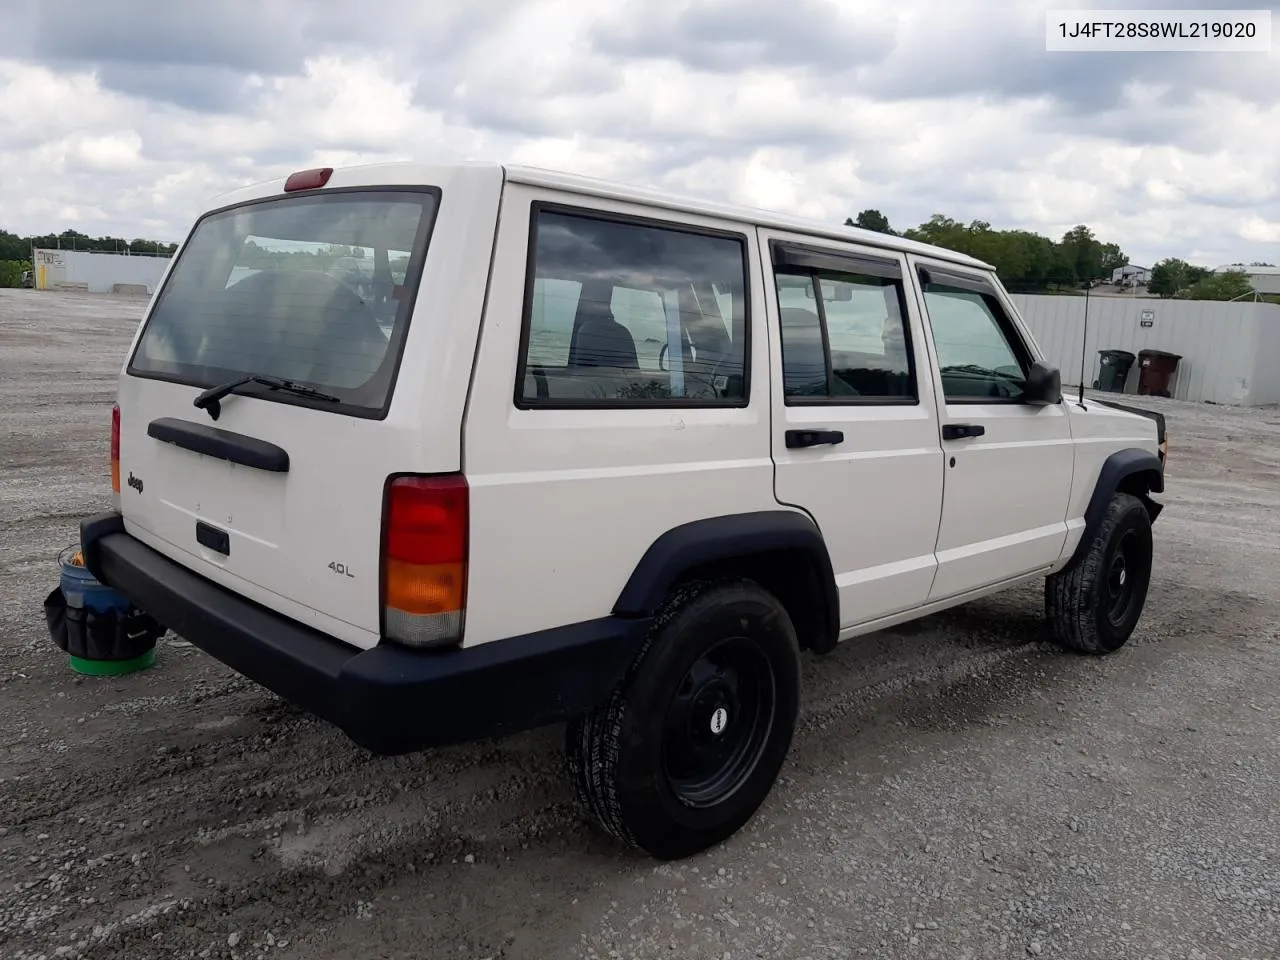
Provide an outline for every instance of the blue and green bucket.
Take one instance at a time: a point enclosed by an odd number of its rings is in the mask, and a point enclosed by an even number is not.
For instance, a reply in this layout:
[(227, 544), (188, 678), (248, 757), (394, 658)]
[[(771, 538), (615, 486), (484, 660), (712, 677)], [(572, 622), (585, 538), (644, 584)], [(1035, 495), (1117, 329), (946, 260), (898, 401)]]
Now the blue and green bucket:
[(53, 643), (69, 655), (71, 668), (78, 673), (93, 676), (118, 676), (146, 669), (155, 664), (157, 640), (166, 632), (154, 619), (137, 608), (122, 594), (97, 580), (85, 566), (82, 551), (75, 544), (59, 552), (60, 583), (45, 600), (46, 618)]

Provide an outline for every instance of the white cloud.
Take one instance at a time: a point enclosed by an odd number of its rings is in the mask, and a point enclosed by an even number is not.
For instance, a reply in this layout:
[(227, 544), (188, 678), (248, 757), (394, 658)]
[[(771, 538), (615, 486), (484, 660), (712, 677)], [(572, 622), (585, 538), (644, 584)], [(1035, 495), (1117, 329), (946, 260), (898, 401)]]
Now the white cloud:
[(139, 170), (144, 164), (141, 156), (142, 140), (136, 131), (130, 130), (123, 134), (83, 137), (74, 144), (74, 153), (81, 165), (88, 171), (110, 171), (115, 172)]
[[(1018, 0), (998, 10), (976, 0), (907, 0), (892, 10), (869, 0), (799, 0), (791, 7), (761, 0), (649, 0), (590, 5), (577, 0), (383, 0), (374, 23), (338, 15), (355, 8), (326, 0), (231, 0), (203, 12), (199, 32), (165, 28), (166, 50), (127, 39), (172, 7), (131, 0), (110, 7), (111, 31), (84, 24), (70, 36), (33, 31), (0, 41), (0, 227), (26, 233), (67, 228), (178, 240), (209, 198), (236, 186), (312, 165), (413, 158), (432, 161), (481, 157), (553, 167), (840, 221), (872, 206), (904, 228), (938, 213), (1054, 235), (1083, 222), (1143, 263), (1195, 250), (1214, 261), (1280, 259), (1280, 106), (1275, 55), (1172, 58), (1145, 55), (1074, 57), (1043, 52), (1043, 4)], [(263, 15), (271, 22), (272, 42), (262, 41)]]
[(434, 131), (422, 128), (423, 121), (436, 120), (432, 126), (439, 128), (438, 119), (426, 115), (412, 104), (413, 82), (393, 77), (390, 61), (380, 58), (346, 59), (334, 56), (324, 56), (306, 62), (302, 76), (276, 78), (262, 101), (261, 116), (268, 126), (261, 132), (269, 136), (268, 131), (287, 131), (292, 139), (309, 142), (318, 147), (340, 146), (351, 143), (366, 144), (377, 150), (393, 152), (409, 138), (427, 135)]
[(1239, 234), (1243, 239), (1261, 244), (1280, 245), (1280, 219), (1268, 220), (1257, 216), (1253, 216), (1245, 219), (1240, 225)]

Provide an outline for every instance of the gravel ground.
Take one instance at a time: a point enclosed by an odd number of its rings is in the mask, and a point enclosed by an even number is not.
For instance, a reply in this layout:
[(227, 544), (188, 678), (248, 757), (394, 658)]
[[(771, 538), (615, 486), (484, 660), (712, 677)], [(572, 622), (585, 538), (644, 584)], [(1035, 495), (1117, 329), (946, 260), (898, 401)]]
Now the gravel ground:
[(1157, 568), (1146, 614), (1130, 646), (1110, 659), (1062, 655), (1043, 643), (1040, 590), (1028, 587), (805, 659), (805, 715), (782, 780), (754, 822), (724, 846), (683, 863), (662, 865), (616, 847), (580, 822), (559, 769), (559, 728), (395, 759), (376, 758), (175, 638), (163, 640), (156, 668), (131, 678), (79, 679), (47, 638), (40, 602), (56, 582), (55, 551), (75, 540), (78, 518), (107, 505), (109, 412), (115, 374), (143, 305), (140, 300), (0, 290), (0, 928), (0, 955), (15, 960), (62, 957), (199, 958), (901, 958), (1275, 958), (1280, 927), (1280, 825), (1273, 791), (1280, 785), (1280, 576), (1280, 412), (1148, 400), (1167, 414), (1172, 439), (1167, 509), (1157, 525)]

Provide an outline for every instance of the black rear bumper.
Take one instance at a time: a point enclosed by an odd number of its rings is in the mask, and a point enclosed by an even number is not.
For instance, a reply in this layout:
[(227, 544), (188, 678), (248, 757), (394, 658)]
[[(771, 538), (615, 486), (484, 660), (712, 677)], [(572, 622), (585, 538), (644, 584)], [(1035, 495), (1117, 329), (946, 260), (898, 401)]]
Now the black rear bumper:
[(101, 582), (117, 590), (165, 626), (241, 674), (342, 729), (353, 741), (378, 754), (399, 754), (433, 746), (504, 735), (553, 723), (592, 709), (606, 700), (638, 652), (649, 622), (645, 619), (610, 617), (476, 646), (434, 651), (418, 651), (387, 644), (363, 651), (250, 601), (188, 570), (127, 534), (121, 516), (113, 513), (86, 519), (81, 525), (81, 542), (87, 568)]

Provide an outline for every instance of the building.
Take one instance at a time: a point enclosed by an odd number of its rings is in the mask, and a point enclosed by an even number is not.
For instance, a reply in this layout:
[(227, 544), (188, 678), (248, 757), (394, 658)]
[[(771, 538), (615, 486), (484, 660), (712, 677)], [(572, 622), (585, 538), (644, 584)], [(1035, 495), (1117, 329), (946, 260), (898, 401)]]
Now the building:
[(1149, 285), (1151, 278), (1151, 269), (1130, 264), (1113, 269), (1110, 283), (1117, 285), (1133, 287)]
[(143, 295), (153, 294), (170, 262), (170, 257), (143, 255), (128, 255), (103, 252), (48, 249), (36, 249), (34, 253), (33, 270), (36, 289)]
[(1280, 295), (1280, 267), (1274, 266), (1252, 266), (1240, 264), (1218, 266), (1213, 272), (1217, 274), (1234, 271), (1243, 272), (1248, 276), (1251, 285), (1257, 293), (1262, 294)]

